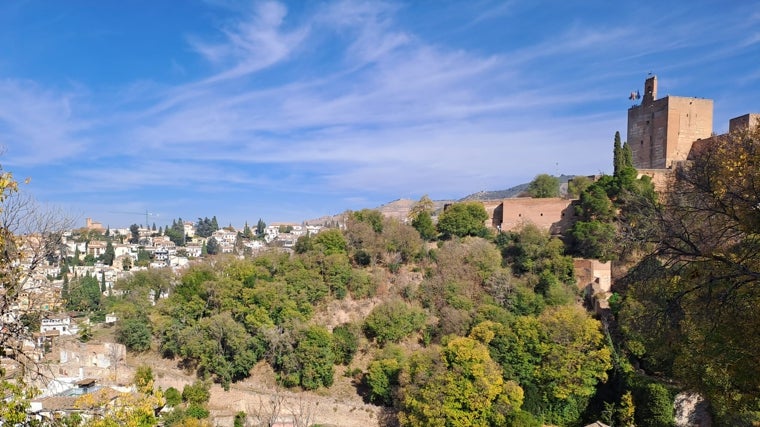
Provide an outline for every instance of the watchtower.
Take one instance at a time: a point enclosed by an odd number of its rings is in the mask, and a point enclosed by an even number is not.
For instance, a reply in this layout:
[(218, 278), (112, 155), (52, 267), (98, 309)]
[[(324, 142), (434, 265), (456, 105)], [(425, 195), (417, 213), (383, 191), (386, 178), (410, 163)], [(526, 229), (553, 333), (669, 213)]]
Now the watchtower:
[(646, 79), (641, 104), (630, 107), (628, 113), (627, 141), (632, 150), (634, 167), (638, 169), (661, 169), (671, 167), (674, 162), (686, 160), (694, 141), (711, 137), (713, 129), (713, 100), (700, 98), (668, 96), (657, 100), (657, 76), (651, 76)]

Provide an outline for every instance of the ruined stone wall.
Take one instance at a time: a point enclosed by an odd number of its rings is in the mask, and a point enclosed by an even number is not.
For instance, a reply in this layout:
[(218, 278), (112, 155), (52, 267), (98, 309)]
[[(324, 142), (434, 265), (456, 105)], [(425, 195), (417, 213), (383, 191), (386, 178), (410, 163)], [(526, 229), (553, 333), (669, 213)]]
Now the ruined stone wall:
[(637, 169), (638, 174), (637, 178), (641, 178), (643, 176), (649, 176), (652, 180), (655, 191), (660, 194), (665, 193), (668, 189), (674, 176), (673, 171), (674, 173), (675, 168), (671, 169)]
[[(492, 223), (500, 225), (502, 231), (510, 231), (518, 229), (526, 224), (531, 223), (542, 229), (547, 230), (554, 234), (561, 234), (571, 227), (576, 219), (572, 200), (557, 198), (515, 198), (501, 200), (501, 218), (494, 217)], [(498, 213), (498, 208), (494, 212)]]
[(754, 113), (750, 113), (729, 120), (729, 132), (732, 132), (756, 126), (760, 126), (760, 114)]
[(612, 280), (611, 277), (611, 261), (604, 262), (594, 259), (586, 259), (578, 258), (573, 260), (574, 264), (574, 272), (578, 289), (582, 290), (597, 283), (597, 288), (602, 292), (610, 292)]
[(481, 202), (489, 216), (489, 218), (486, 222), (486, 226), (492, 228), (496, 228), (498, 229), (501, 224), (502, 216), (502, 200), (486, 200)]

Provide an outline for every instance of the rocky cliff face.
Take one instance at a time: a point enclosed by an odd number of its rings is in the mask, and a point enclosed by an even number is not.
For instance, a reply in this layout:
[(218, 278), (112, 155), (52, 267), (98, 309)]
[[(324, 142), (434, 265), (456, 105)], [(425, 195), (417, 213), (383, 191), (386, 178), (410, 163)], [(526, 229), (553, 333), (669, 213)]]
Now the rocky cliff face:
[(675, 412), (675, 423), (676, 427), (712, 427), (712, 420), (708, 411), (708, 403), (701, 395), (695, 392), (682, 392), (677, 395), (674, 402)]

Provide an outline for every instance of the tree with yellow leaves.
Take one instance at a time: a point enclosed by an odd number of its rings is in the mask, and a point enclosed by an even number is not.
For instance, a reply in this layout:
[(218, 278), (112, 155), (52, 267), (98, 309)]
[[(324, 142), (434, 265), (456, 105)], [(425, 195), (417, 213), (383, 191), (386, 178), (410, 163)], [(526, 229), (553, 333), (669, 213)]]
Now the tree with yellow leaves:
[(523, 391), (516, 382), (503, 380), (500, 367), (491, 358), (486, 344), (470, 337), (455, 337), (443, 348), (434, 347), (424, 352), (414, 354), (400, 376), (401, 396), (399, 419), (402, 426), (428, 426), (433, 425), (465, 427), (507, 425), (509, 417), (519, 410), (522, 403)]
[(760, 300), (760, 122), (754, 126), (696, 143), (690, 161), (676, 170), (675, 179), (659, 213), (657, 248), (650, 258), (631, 271), (620, 317), (630, 348), (634, 349), (643, 366), (672, 375), (687, 387), (705, 393), (719, 418), (760, 411), (760, 372), (757, 368), (760, 340), (756, 331), (760, 330), (760, 312), (757, 308)]

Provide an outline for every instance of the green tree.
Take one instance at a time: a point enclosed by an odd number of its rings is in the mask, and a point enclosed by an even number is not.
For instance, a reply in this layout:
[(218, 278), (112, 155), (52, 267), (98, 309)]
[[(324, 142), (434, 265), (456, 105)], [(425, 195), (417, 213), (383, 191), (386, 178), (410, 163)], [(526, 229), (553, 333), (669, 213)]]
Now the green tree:
[(363, 209), (360, 211), (353, 212), (349, 215), (356, 221), (361, 222), (369, 224), (375, 233), (381, 233), (383, 230), (383, 217), (382, 213), (376, 210), (368, 209)]
[(322, 387), (329, 387), (333, 383), (335, 356), (333, 349), (332, 336), (323, 326), (309, 326), (295, 333), (295, 341), (292, 351), (282, 352), (277, 358), (275, 367), (278, 371), (278, 375), (281, 382), (287, 387), (299, 386), (307, 390), (313, 390)]
[(129, 228), (131, 235), (129, 242), (133, 244), (135, 244), (139, 243), (139, 226), (136, 224), (132, 224)]
[(64, 274), (63, 277), (61, 292), (61, 298), (63, 303), (67, 306), (68, 306), (70, 298), (69, 282), (68, 275), (69, 274)]
[(147, 318), (129, 318), (123, 319), (117, 323), (116, 336), (118, 342), (125, 345), (130, 351), (141, 352), (146, 351), (150, 349), (151, 337), (151, 331), (149, 322)]
[(640, 403), (637, 408), (636, 413), (636, 425), (643, 427), (669, 427), (674, 425), (674, 417), (673, 398), (665, 387), (658, 383), (650, 383), (641, 391), (637, 399)]
[(444, 348), (431, 350), (414, 354), (400, 376), (402, 400), (400, 404), (399, 420), (402, 426), (428, 426), (432, 425), (471, 426), (485, 426), (510, 425), (511, 418), (519, 411), (523, 397), (523, 390), (515, 382), (503, 380), (501, 370), (491, 358), (486, 345), (472, 338), (458, 337), (452, 339)]
[(234, 418), (233, 427), (244, 427), (246, 424), (246, 419), (247, 417), (245, 412), (241, 411), (237, 413), (236, 413)]
[(256, 235), (259, 236), (263, 236), (264, 233), (266, 228), (266, 224), (260, 217), (259, 219), (256, 226)]
[(411, 208), (407, 218), (413, 222), (420, 214), (426, 213), (429, 215), (433, 214), (434, 202), (427, 195), (423, 195)]
[(529, 183), (528, 192), (533, 198), (546, 198), (559, 197), (559, 178), (546, 174), (539, 174)]
[[(149, 269), (135, 272), (124, 279), (119, 280), (114, 286), (124, 294), (123, 300), (129, 300), (132, 304), (133, 308), (138, 308), (138, 312), (142, 314), (148, 314), (144, 307), (144, 300), (149, 299), (156, 304), (159, 301), (160, 297), (169, 291), (173, 277), (170, 269)], [(119, 314), (131, 315), (133, 312)]]
[(627, 343), (648, 364), (664, 368), (687, 386), (706, 395), (719, 419), (757, 410), (757, 403), (760, 398), (760, 372), (755, 367), (756, 354), (760, 354), (760, 341), (756, 334), (746, 333), (760, 328), (760, 314), (753, 303), (760, 298), (760, 255), (758, 233), (760, 229), (760, 192), (760, 127), (756, 126), (712, 139), (694, 147), (692, 161), (676, 170), (675, 179), (657, 215), (657, 246), (651, 257), (643, 261), (628, 277), (621, 315), (627, 327)]
[(427, 241), (433, 240), (437, 237), (437, 233), (435, 225), (433, 223), (430, 213), (426, 212), (420, 212), (412, 221), (412, 225), (419, 233), (421, 238)]
[(489, 216), (482, 204), (478, 202), (463, 202), (453, 204), (444, 209), (444, 212), (439, 216), (438, 225), (438, 230), (447, 237), (455, 236), (459, 237), (468, 236), (483, 236), (487, 235), (487, 229), (485, 223)]
[(111, 240), (109, 239), (107, 242), (106, 248), (104, 253), (102, 257), (103, 263), (107, 265), (112, 266), (115, 258), (115, 251)]
[(166, 404), (172, 407), (176, 407), (182, 403), (182, 395), (177, 389), (173, 387), (169, 387), (164, 393), (166, 401)]
[(249, 226), (247, 221), (246, 221), (244, 226), (243, 233), (242, 232), (244, 238), (250, 239), (254, 237), (254, 236), (253, 232)]
[(219, 253), (220, 249), (219, 243), (217, 242), (216, 238), (212, 237), (206, 241), (206, 252), (210, 255), (215, 255)]
[(502, 367), (505, 380), (513, 380), (520, 384), (525, 391), (523, 409), (543, 418), (547, 424), (570, 425), (578, 422), (590, 398), (596, 391), (596, 385), (607, 380), (607, 372), (611, 367), (611, 355), (600, 329), (600, 322), (591, 318), (583, 309), (575, 306), (560, 306), (547, 309), (538, 316), (519, 316), (509, 324), (501, 324), (487, 321), (474, 327), (471, 336), (494, 336), (489, 342), (490, 353), (494, 360)]
[(207, 238), (211, 236), (214, 232), (218, 230), (218, 224), (215, 226), (213, 221), (207, 217), (202, 218), (204, 219), (199, 218), (195, 226), (195, 234), (201, 237)]
[(592, 179), (586, 176), (575, 176), (568, 181), (568, 197), (573, 198), (577, 198), (593, 183)]
[(231, 383), (247, 377), (251, 368), (260, 358), (263, 352), (259, 341), (250, 335), (241, 324), (236, 322), (228, 311), (200, 319), (195, 325), (180, 332), (180, 345), (178, 351), (181, 356), (195, 361), (199, 375), (210, 375), (221, 384), (224, 389), (228, 390)]
[(82, 265), (82, 262), (80, 258), (81, 254), (79, 250), (79, 246), (77, 245), (75, 248), (72, 264), (76, 266), (78, 266)]
[(604, 185), (605, 181), (601, 181), (600, 183), (591, 185), (581, 194), (579, 202), (576, 208), (576, 213), (581, 217), (582, 221), (592, 221), (597, 220), (607, 222), (611, 222), (615, 215), (615, 208), (607, 193)]
[(613, 157), (613, 173), (616, 177), (626, 166), (622, 146), (620, 132), (617, 130), (614, 136)]
[(71, 310), (86, 312), (94, 312), (100, 307), (101, 295), (100, 286), (97, 279), (91, 276), (88, 271), (86, 276), (81, 278), (71, 285), (67, 307)]
[(392, 344), (383, 348), (381, 353), (376, 355), (368, 366), (367, 371), (364, 377), (364, 383), (368, 386), (370, 393), (369, 397), (372, 402), (388, 406), (393, 405), (395, 391), (399, 384), (399, 375), (406, 362), (407, 356), (401, 347)]
[(184, 386), (182, 393), (182, 400), (190, 404), (199, 405), (204, 405), (210, 401), (210, 385), (203, 381), (197, 380), (192, 384), (188, 384)]
[(374, 338), (381, 346), (389, 342), (398, 342), (414, 332), (421, 330), (426, 317), (424, 312), (419, 308), (409, 305), (401, 299), (393, 299), (378, 305), (371, 311), (365, 320), (364, 325), (365, 332), (369, 338)]
[(314, 249), (314, 243), (312, 238), (309, 234), (305, 234), (307, 235), (300, 236), (297, 240), (294, 246), (294, 250), (297, 254), (301, 254), (306, 253)]
[(136, 265), (139, 266), (146, 267), (150, 265), (151, 258), (151, 254), (148, 251), (141, 247), (142, 248), (138, 249)]
[(350, 364), (358, 348), (358, 328), (356, 325), (349, 323), (344, 323), (334, 328), (332, 333), (333, 351), (337, 362), (347, 366)]
[(581, 256), (587, 258), (593, 258), (605, 261), (617, 259), (616, 232), (614, 225), (596, 220), (588, 222), (580, 221), (575, 224), (570, 232), (573, 239), (575, 252)]
[(347, 254), (347, 242), (341, 231), (337, 229), (328, 229), (317, 234), (312, 240), (313, 247), (324, 255), (341, 254)]

